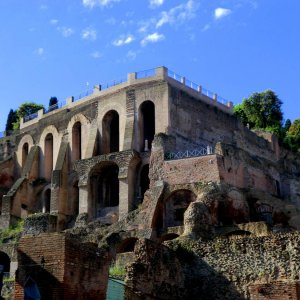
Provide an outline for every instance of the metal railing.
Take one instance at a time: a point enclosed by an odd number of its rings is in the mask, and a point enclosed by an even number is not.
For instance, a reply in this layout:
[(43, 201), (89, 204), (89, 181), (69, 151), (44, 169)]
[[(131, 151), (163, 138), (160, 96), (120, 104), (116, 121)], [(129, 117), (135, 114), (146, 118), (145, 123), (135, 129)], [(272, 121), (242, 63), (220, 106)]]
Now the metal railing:
[(62, 108), (66, 103), (65, 104), (65, 100), (64, 102), (59, 102), (51, 106), (50, 106), (46, 109), (44, 109), (44, 114), (46, 114), (55, 110), (58, 109)]
[(169, 152), (165, 153), (165, 160), (174, 160), (186, 158), (204, 156), (213, 154), (213, 148), (210, 146), (206, 146), (208, 147), (201, 147), (197, 149), (180, 151), (174, 152)]
[(200, 85), (195, 83), (190, 80), (185, 78), (185, 77), (178, 74), (168, 69), (167, 76), (177, 81), (194, 90), (216, 101), (225, 105), (228, 101), (224, 98), (221, 97), (217, 95), (217, 93), (211, 91), (205, 88), (204, 88)]
[(93, 93), (93, 89), (89, 89), (81, 93), (76, 96), (74, 96), (74, 102), (77, 101), (78, 101), (92, 94)]
[(32, 114), (25, 116), (24, 115), (23, 121), (24, 119), (24, 123), (32, 120), (38, 117), (38, 112)]
[(101, 90), (103, 90), (113, 87), (122, 83), (127, 82), (127, 79), (125, 78), (121, 78), (123, 79), (115, 80), (114, 80), (105, 84), (101, 85)]
[(136, 79), (146, 78), (150, 77), (154, 77), (156, 74), (156, 69), (154, 68), (152, 69), (145, 70), (137, 72), (136, 73)]

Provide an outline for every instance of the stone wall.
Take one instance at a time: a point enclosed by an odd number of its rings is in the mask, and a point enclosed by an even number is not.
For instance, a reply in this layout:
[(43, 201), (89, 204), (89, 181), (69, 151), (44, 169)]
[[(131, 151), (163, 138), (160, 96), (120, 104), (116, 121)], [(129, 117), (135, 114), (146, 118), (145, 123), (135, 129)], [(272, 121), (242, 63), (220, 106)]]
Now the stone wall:
[(18, 260), (19, 266), (17, 272), (15, 287), (15, 299), (24, 299), (24, 289), (29, 278), (30, 277), (38, 286), (42, 299), (105, 299), (108, 276), (109, 259), (107, 253), (90, 244), (81, 244), (77, 241), (67, 238), (62, 234), (42, 234), (38, 236), (25, 236), (20, 241), (18, 249)]
[(225, 238), (210, 241), (200, 240), (196, 242), (183, 238), (167, 242), (165, 246), (146, 240), (139, 240), (135, 247), (135, 262), (127, 267), (126, 283), (134, 292), (144, 295), (144, 299), (150, 299), (147, 295), (159, 295), (160, 299), (169, 299), (170, 294), (172, 299), (220, 299), (224, 300), (247, 299), (289, 299), (293, 300), (300, 299), (299, 287), (300, 269), (299, 261), (300, 255), (300, 250), (298, 246), (300, 241), (300, 232), (284, 233), (261, 237), (229, 239)]

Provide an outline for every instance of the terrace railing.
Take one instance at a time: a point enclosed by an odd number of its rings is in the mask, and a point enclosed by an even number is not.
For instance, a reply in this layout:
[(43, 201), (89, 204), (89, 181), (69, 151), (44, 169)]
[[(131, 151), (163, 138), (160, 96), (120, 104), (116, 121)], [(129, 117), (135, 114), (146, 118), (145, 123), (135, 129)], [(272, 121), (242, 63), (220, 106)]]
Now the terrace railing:
[(136, 73), (136, 79), (140, 79), (144, 78), (153, 77), (156, 75), (156, 69), (154, 68), (152, 69), (145, 70), (137, 72)]
[(38, 112), (32, 114), (25, 116), (24, 115), (23, 121), (24, 119), (24, 123), (32, 120), (38, 117)]
[(209, 155), (213, 154), (213, 148), (210, 146), (206, 146), (208, 147), (200, 147), (196, 149), (191, 150), (187, 150), (174, 152), (169, 152), (165, 153), (165, 160), (174, 160), (188, 158), (193, 157), (197, 157)]

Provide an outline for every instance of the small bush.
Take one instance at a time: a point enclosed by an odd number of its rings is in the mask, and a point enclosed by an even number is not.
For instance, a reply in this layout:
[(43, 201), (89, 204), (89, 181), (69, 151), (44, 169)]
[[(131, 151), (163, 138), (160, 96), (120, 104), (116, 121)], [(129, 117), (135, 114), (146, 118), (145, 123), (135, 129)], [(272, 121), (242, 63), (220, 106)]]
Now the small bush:
[(113, 265), (112, 265), (109, 270), (109, 276), (114, 277), (121, 277), (126, 275), (125, 268), (121, 266)]
[(10, 228), (0, 229), (0, 244), (6, 243), (9, 242), (17, 242), (19, 239), (23, 230), (24, 221), (22, 220), (21, 220), (14, 225), (8, 227)]

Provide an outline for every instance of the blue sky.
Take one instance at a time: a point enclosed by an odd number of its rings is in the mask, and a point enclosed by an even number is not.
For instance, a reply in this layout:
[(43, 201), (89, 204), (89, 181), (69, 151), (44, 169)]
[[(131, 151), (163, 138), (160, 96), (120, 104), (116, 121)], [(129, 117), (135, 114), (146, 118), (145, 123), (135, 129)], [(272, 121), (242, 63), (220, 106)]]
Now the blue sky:
[(229, 100), (238, 103), (253, 92), (268, 89), (274, 90), (283, 102), (284, 117), (293, 120), (300, 117), (299, 93), (300, 81), (300, 0), (146, 0), (0, 0), (0, 96), (1, 102), (0, 131), (4, 129), (9, 110), (17, 108), (22, 102), (31, 101), (47, 106), (51, 95), (63, 101), (67, 96), (76, 95), (90, 87), (126, 77), (127, 73), (152, 68), (163, 65)]

